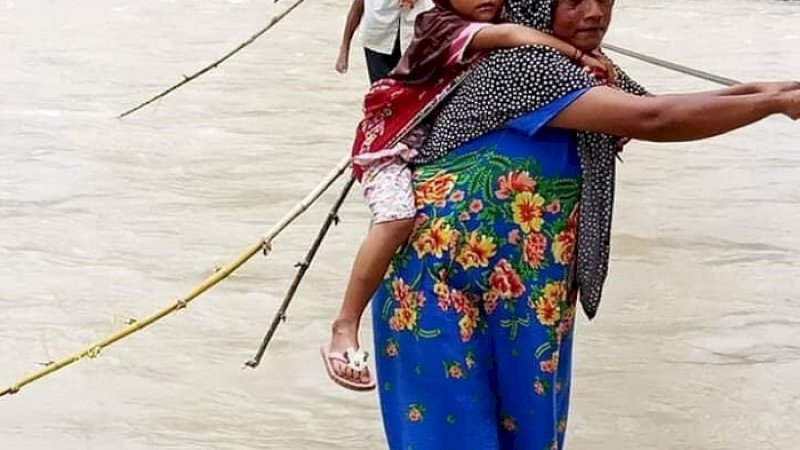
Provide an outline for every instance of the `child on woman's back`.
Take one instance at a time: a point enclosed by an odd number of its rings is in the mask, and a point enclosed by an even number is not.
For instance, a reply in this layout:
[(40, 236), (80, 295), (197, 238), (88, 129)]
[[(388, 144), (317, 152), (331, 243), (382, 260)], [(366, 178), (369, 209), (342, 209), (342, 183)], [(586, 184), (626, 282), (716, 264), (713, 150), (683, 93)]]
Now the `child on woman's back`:
[(416, 211), (411, 171), (408, 165), (425, 139), (427, 130), (424, 120), (456, 85), (470, 66), (482, 53), (493, 49), (532, 45), (545, 45), (564, 53), (602, 77), (612, 76), (601, 55), (584, 55), (579, 49), (547, 34), (520, 25), (497, 23), (503, 0), (435, 0), (436, 6), (417, 17), (414, 41), (389, 77), (374, 84), (364, 100), (365, 117), (359, 125), (353, 149), (353, 164), (355, 176), (362, 181), (365, 197), (373, 215), (373, 224), (356, 257), (341, 309), (332, 327), (331, 343), (321, 351), (329, 376), (340, 385), (357, 390), (373, 389), (375, 384), (366, 366), (366, 353), (359, 350), (358, 331), (362, 313), (386, 272), (393, 256), (399, 246), (408, 240), (413, 228)]

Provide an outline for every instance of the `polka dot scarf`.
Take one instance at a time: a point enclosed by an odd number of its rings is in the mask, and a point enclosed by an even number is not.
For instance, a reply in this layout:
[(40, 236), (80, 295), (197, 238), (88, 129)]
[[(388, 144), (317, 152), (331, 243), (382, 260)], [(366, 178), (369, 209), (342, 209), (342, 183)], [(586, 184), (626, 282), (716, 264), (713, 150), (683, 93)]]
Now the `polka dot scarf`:
[[(434, 161), (461, 145), (502, 126), (510, 120), (536, 110), (575, 90), (593, 87), (600, 84), (568, 58), (555, 50), (541, 45), (494, 51), (480, 62), (440, 111), (429, 137), (414, 163), (422, 164)], [(609, 251), (615, 184), (615, 157), (619, 137), (578, 131), (577, 139), (583, 179), (581, 197), (577, 249), (577, 269), (575, 281), (580, 292), (580, 300), (587, 317), (593, 318), (597, 313), (608, 268)], [(556, 0), (508, 0), (505, 13), (507, 21), (533, 27), (546, 32), (552, 32), (553, 10)], [(645, 95), (646, 91), (618, 68), (618, 87), (626, 92), (637, 95)]]

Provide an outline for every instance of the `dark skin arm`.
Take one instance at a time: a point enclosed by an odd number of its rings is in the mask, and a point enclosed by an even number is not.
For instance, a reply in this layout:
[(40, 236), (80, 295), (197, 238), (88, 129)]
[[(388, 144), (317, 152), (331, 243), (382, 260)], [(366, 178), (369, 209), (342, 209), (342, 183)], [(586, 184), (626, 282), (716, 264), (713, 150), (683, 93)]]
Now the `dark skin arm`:
[(611, 70), (607, 63), (591, 54), (587, 54), (576, 49), (576, 47), (551, 35), (532, 28), (516, 24), (505, 23), (487, 26), (477, 31), (469, 44), (468, 51), (475, 52), (488, 51), (503, 48), (510, 48), (528, 45), (542, 45), (553, 48), (568, 57), (575, 60), (578, 64), (604, 72)]
[[(703, 92), (707, 95), (724, 96), (749, 95), (763, 93), (774, 93), (783, 92), (800, 89), (800, 82), (791, 81), (789, 82), (753, 82), (737, 84), (737, 85), (716, 90)], [(668, 95), (680, 96), (688, 94), (670, 94)]]
[(644, 140), (661, 142), (698, 140), (719, 135), (753, 123), (773, 114), (783, 114), (794, 120), (800, 119), (800, 89), (783, 90), (782, 86), (767, 83), (760, 93), (740, 93), (739, 88), (723, 92), (729, 95), (720, 95), (720, 91), (691, 94), (644, 97), (633, 96), (609, 87), (601, 86), (593, 88), (568, 107), (551, 122), (551, 126), (589, 131)]
[(349, 65), (349, 56), (352, 40), (355, 33), (360, 24), (364, 10), (364, 0), (353, 0), (350, 8), (347, 17), (339, 52), (335, 67), (338, 73), (346, 73)]

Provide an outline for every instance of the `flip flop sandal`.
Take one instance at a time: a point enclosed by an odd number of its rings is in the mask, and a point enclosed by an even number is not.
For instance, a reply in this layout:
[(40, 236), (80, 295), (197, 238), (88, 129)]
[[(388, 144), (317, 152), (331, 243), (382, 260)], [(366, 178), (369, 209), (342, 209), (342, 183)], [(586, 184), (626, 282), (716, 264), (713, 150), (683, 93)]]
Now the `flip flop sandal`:
[(344, 363), (356, 373), (360, 373), (368, 369), (366, 362), (369, 354), (365, 351), (349, 348), (343, 353), (335, 352), (331, 352), (329, 347), (321, 347), (320, 352), (324, 362), (327, 373), (331, 380), (337, 384), (345, 388), (357, 391), (367, 391), (375, 389), (375, 382), (371, 375), (367, 372), (370, 376), (367, 382), (356, 381), (345, 378), (336, 373), (333, 366), (333, 361), (339, 361)]

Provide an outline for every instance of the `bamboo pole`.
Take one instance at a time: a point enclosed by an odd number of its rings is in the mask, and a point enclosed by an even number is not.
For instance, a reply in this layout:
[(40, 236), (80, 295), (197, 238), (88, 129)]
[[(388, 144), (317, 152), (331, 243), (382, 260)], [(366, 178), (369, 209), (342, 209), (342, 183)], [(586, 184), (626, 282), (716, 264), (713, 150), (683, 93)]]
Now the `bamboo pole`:
[(132, 320), (127, 326), (87, 347), (31, 373), (0, 391), (0, 397), (10, 394), (14, 394), (27, 385), (85, 358), (96, 358), (107, 347), (145, 328), (170, 314), (185, 308), (188, 304), (226, 278), (260, 251), (267, 253), (271, 250), (273, 239), (279, 235), (284, 229), (303, 213), (342, 175), (349, 165), (350, 160), (348, 156), (339, 162), (337, 166), (326, 175), (321, 182), (298, 203), (261, 238), (233, 260), (208, 277), (182, 297), (160, 310), (141, 320)]
[(117, 117), (121, 119), (168, 95), (179, 88), (211, 70), (216, 68), (222, 63), (243, 49), (251, 44), (265, 33), (284, 18), (306, 0), (297, 0), (285, 10), (271, 19), (269, 23), (255, 34), (219, 59), (193, 74), (189, 76), (184, 75), (184, 79), (167, 89), (134, 107), (124, 112)]
[(259, 365), (275, 332), (280, 324), (286, 320), (286, 312), (297, 290), (312, 262), (318, 250), (332, 225), (338, 224), (339, 219), (338, 212), (345, 200), (354, 183), (354, 178), (350, 178), (345, 185), (334, 204), (331, 208), (327, 217), (323, 223), (314, 241), (305, 256), (304, 260), (296, 265), (298, 269), (293, 281), (271, 323), (254, 357), (249, 361), (245, 363), (245, 367), (255, 368)]
[(348, 155), (341, 160), (314, 189), (277, 223), (268, 231), (264, 238), (265, 242), (270, 243), (273, 237), (277, 236), (281, 232), (298, 216), (307, 210), (345, 171), (350, 165), (350, 156)]
[[(219, 59), (193, 74), (188, 76), (184, 75), (184, 79), (151, 98), (120, 114), (117, 118), (123, 118), (168, 95), (179, 88), (218, 66), (237, 53), (254, 42), (306, 0), (297, 0), (285, 10), (271, 19), (269, 23), (255, 34)], [(671, 70), (728, 86), (739, 84), (739, 81), (717, 75), (653, 57), (608, 43), (602, 46), (611, 51)]]
[(613, 52), (664, 68), (723, 85), (730, 86), (741, 84), (741, 82), (733, 79), (713, 74), (712, 73), (692, 68), (650, 56), (608, 43), (603, 43), (602, 47)]

